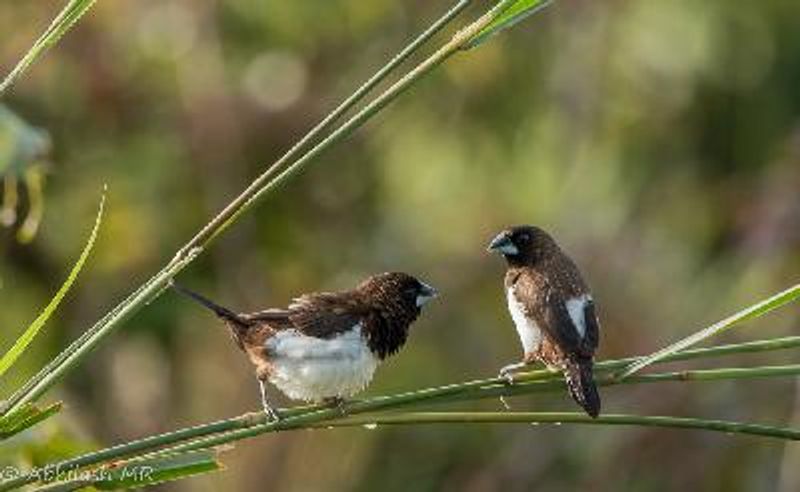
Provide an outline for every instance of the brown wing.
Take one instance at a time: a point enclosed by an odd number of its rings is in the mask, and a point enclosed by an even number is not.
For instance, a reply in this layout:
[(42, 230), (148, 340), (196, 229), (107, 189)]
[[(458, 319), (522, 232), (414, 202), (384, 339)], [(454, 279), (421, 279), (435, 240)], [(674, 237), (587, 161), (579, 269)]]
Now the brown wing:
[(595, 304), (593, 300), (589, 299), (584, 308), (585, 336), (583, 340), (584, 345), (583, 350), (593, 355), (599, 344), (600, 326), (595, 308)]
[[(575, 263), (566, 255), (556, 255), (553, 264), (549, 269), (551, 276), (550, 280), (558, 287), (553, 291), (565, 296), (561, 299), (554, 299), (552, 304), (560, 304), (565, 307), (558, 310), (567, 311), (567, 320), (572, 324), (565, 300), (589, 294), (589, 288)], [(591, 356), (597, 348), (599, 340), (599, 322), (595, 310), (594, 301), (589, 297), (586, 302), (582, 313), (585, 331), (583, 339), (579, 339), (579, 348), (582, 355)], [(558, 316), (564, 316), (562, 311)]]
[(525, 314), (535, 321), (538, 327), (566, 354), (591, 357), (592, 350), (587, 350), (585, 339), (582, 340), (578, 331), (569, 315), (565, 302), (544, 276), (523, 272), (518, 277), (514, 285), (517, 299), (522, 303), (525, 309)]
[(331, 338), (341, 333), (349, 330), (362, 319), (362, 313), (356, 304), (344, 294), (332, 293), (320, 293), (318, 294), (306, 294), (294, 300), (288, 309), (274, 309), (243, 315), (245, 319), (263, 322), (272, 326), (274, 330), (295, 329), (308, 336), (319, 338)]
[[(245, 313), (239, 314), (239, 317), (244, 320), (250, 322), (264, 322), (278, 325), (279, 329), (283, 329), (282, 325), (290, 325), (291, 323), (289, 319), (290, 311), (286, 309), (277, 309), (273, 308), (267, 310), (249, 313)], [(284, 328), (289, 328), (292, 326), (287, 326)]]

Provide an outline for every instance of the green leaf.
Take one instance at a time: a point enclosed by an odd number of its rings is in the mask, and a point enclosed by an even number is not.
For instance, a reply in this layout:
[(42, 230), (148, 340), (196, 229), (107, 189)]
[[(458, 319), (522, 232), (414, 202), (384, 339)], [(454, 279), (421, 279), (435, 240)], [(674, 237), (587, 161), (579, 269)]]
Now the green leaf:
[(0, 440), (5, 440), (33, 426), (55, 414), (61, 410), (62, 406), (62, 402), (57, 402), (42, 409), (33, 404), (27, 404), (21, 407), (17, 410), (0, 418)]
[(103, 215), (105, 200), (105, 191), (104, 191), (94, 225), (89, 238), (79, 258), (72, 268), (66, 280), (44, 309), (0, 360), (0, 377), (4, 374), (27, 348), (56, 309), (76, 279), (93, 247)]
[(526, 18), (536, 13), (550, 4), (553, 0), (517, 0), (510, 3), (496, 19), (478, 33), (465, 45), (465, 49), (470, 49), (480, 45), (494, 35), (517, 24)]
[(63, 8), (42, 35), (37, 39), (33, 45), (13, 69), (0, 84), (0, 96), (2, 96), (13, 84), (30, 66), (36, 60), (51, 47), (57, 43), (60, 39), (94, 4), (96, 0), (70, 0), (68, 4)]
[(800, 283), (783, 291), (744, 309), (714, 324), (637, 361), (632, 363), (617, 375), (617, 379), (623, 379), (658, 361), (725, 331), (738, 323), (759, 317), (795, 300), (800, 297)]
[(135, 488), (185, 478), (196, 475), (218, 471), (225, 469), (219, 461), (216, 451), (203, 451), (194, 453), (188, 453), (166, 458), (136, 462), (129, 462), (113, 472), (113, 476), (110, 480), (98, 482), (93, 485), (100, 490), (115, 490), (123, 488)]
[(40, 492), (65, 492), (77, 490), (90, 486), (99, 490), (117, 490), (139, 488), (207, 473), (223, 470), (224, 466), (219, 462), (216, 450), (181, 454), (152, 460), (130, 461), (111, 468), (103, 468), (91, 470), (77, 470), (69, 473), (76, 478), (35, 489)]

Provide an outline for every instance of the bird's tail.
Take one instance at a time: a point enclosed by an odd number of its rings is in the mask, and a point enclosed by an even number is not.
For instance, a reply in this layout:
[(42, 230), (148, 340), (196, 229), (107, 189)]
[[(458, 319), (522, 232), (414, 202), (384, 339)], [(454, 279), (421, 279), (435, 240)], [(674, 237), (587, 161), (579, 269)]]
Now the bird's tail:
[(237, 343), (241, 343), (238, 338), (242, 335), (251, 327), (253, 323), (234, 312), (224, 307), (217, 304), (205, 297), (179, 284), (172, 280), (170, 283), (173, 288), (180, 293), (192, 299), (207, 308), (211, 310), (220, 318), (225, 321), (234, 333), (235, 338), (237, 338)]
[(567, 366), (564, 372), (566, 382), (569, 392), (572, 397), (586, 412), (590, 417), (595, 418), (599, 415), (601, 407), (601, 400), (593, 378), (593, 365), (590, 359), (570, 361)]

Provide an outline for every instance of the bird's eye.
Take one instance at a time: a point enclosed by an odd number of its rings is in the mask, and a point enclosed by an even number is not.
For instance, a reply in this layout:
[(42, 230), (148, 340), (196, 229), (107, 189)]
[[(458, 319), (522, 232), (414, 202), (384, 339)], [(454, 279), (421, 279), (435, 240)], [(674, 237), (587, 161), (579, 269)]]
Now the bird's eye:
[(523, 242), (528, 242), (530, 239), (530, 235), (527, 233), (523, 233), (518, 236), (519, 241), (525, 243)]

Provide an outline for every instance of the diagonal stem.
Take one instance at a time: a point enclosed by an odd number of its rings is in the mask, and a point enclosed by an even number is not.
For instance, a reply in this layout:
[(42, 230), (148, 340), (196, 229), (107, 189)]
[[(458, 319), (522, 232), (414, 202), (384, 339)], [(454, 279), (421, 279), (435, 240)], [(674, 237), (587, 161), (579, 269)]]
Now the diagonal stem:
[[(551, 375), (551, 379), (543, 378), (539, 381), (509, 386), (501, 380), (476, 388), (466, 385), (455, 385), (384, 397), (379, 397), (350, 404), (346, 409), (350, 415), (400, 408), (421, 403), (443, 403), (474, 400), (562, 390), (565, 386), (560, 376)], [(229, 432), (198, 439), (162, 450), (167, 453), (186, 452), (214, 447), (272, 432), (308, 427), (310, 425), (339, 420), (341, 416), (340, 412), (327, 409), (298, 414), (276, 423), (264, 423), (263, 418), (259, 418), (256, 424), (235, 429)], [(704, 381), (709, 380), (762, 378), (800, 375), (800, 365), (748, 368), (731, 368), (712, 370), (685, 371), (637, 376), (621, 381), (613, 377), (598, 379), (597, 384), (601, 386), (672, 381)]]
[[(316, 406), (282, 409), (283, 420), (276, 424), (264, 424), (263, 413), (255, 412), (224, 420), (186, 428), (129, 442), (90, 453), (51, 465), (67, 470), (99, 465), (108, 461), (155, 453), (175, 453), (217, 446), (265, 433), (317, 425), (321, 422), (330, 423), (341, 417), (340, 410)], [(559, 376), (547, 371), (535, 371), (519, 376), (519, 383), (509, 387), (499, 377), (431, 388), (392, 395), (380, 396), (350, 403), (346, 409), (350, 415), (402, 408), (423, 403), (450, 402), (560, 390), (564, 387)], [(621, 382), (611, 377), (598, 376), (598, 384), (602, 385), (648, 383), (667, 381), (691, 381), (783, 376), (800, 374), (800, 365), (771, 367), (739, 368), (673, 372), (638, 376)], [(673, 354), (659, 363), (732, 355), (738, 353), (751, 353), (795, 348), (800, 347), (800, 336), (788, 337), (699, 349)], [(35, 474), (28, 474), (11, 481), (0, 483), (0, 491), (7, 490), (35, 481)], [(638, 357), (600, 362), (596, 366), (608, 370), (624, 366)]]
[(471, 39), (507, 9), (514, 0), (502, 0), (475, 21), (457, 32), (450, 40), (374, 99), (367, 105), (276, 176), (259, 187), (251, 186), (237, 198), (235, 206), (228, 207), (214, 219), (214, 227), (194, 238), (189, 244), (204, 247), (249, 209), (261, 198), (281, 185), (304, 168), (310, 162), (328, 148), (349, 136), (406, 91), (414, 84), (460, 50), (466, 47)]
[(55, 44), (71, 27), (79, 18), (93, 6), (96, 0), (70, 0), (68, 4), (63, 8), (51, 22), (45, 31), (36, 40), (32, 46), (0, 83), (0, 97), (2, 97), (25, 72), (36, 59)]
[(657, 361), (672, 354), (688, 348), (729, 329), (737, 323), (756, 318), (793, 301), (800, 298), (800, 283), (742, 310), (706, 328), (692, 334), (648, 356), (633, 362), (615, 376), (621, 380), (630, 376)]
[(72, 367), (99, 343), (108, 332), (109, 328), (114, 326), (130, 316), (160, 295), (166, 287), (168, 281), (194, 259), (200, 252), (200, 248), (195, 248), (190, 254), (178, 261), (172, 262), (164, 269), (144, 284), (133, 294), (129, 298), (138, 302), (129, 301), (121, 303), (88, 330), (27, 382), (7, 400), (0, 405), (0, 415), (6, 415), (20, 408), (27, 403), (31, 403), (60, 379), (68, 368)]
[(395, 56), (308, 132), (284, 154), (259, 176), (239, 195), (232, 201), (208, 223), (179, 251), (178, 255), (182, 255), (194, 247), (206, 244), (212, 237), (217, 235), (237, 212), (243, 207), (268, 184), (278, 170), (298, 157), (302, 149), (306, 147), (360, 101), (395, 69), (431, 38), (440, 31), (469, 5), (472, 0), (460, 0), (440, 18)]
[(299, 154), (302, 148), (317, 137), (348, 110), (352, 108), (393, 70), (466, 8), (470, 0), (459, 0), (455, 5), (335, 109), (264, 173), (253, 181), (250, 186), (187, 243), (165, 267), (61, 352), (58, 356), (24, 384), (11, 398), (0, 407), (0, 416), (12, 411), (26, 403), (35, 401), (77, 364), (103, 339), (138, 309), (158, 297), (172, 277), (177, 274), (202, 251), (201, 247), (209, 243), (238, 218), (240, 214), (254, 204), (255, 200), (274, 188), (332, 145), (351, 133), (391, 101), (398, 97), (404, 90), (445, 58), (440, 57), (436, 64), (411, 76), (403, 77), (402, 90), (389, 89), (380, 96), (380, 105), (374, 102), (293, 163), (289, 168), (277, 175), (279, 168)]

